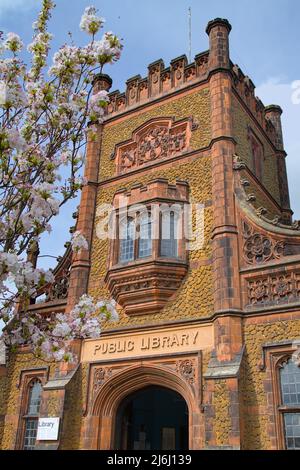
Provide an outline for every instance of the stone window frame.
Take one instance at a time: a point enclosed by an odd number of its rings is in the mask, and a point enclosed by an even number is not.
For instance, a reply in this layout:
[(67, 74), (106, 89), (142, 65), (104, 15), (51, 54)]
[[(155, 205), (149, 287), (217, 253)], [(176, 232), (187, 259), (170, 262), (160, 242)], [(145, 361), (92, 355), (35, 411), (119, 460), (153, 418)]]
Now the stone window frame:
[[(265, 387), (267, 398), (267, 405), (273, 409), (276, 443), (277, 450), (287, 450), (285, 436), (284, 414), (295, 411), (300, 414), (300, 407), (288, 407), (282, 404), (282, 398), (280, 374), (280, 370), (287, 361), (291, 359), (293, 355), (298, 349), (295, 343), (299, 343), (300, 339), (279, 342), (277, 343), (265, 344), (262, 348), (262, 361), (259, 367), (261, 371), (266, 371), (268, 377), (265, 382)], [(271, 391), (267, 384), (269, 378), (271, 385)]]
[(287, 450), (285, 431), (284, 415), (288, 413), (296, 413), (300, 415), (300, 406), (292, 405), (288, 406), (283, 404), (281, 384), (280, 369), (282, 369), (287, 362), (292, 359), (293, 353), (296, 349), (293, 352), (287, 353), (282, 356), (277, 360), (276, 365), (276, 390), (275, 394), (276, 398), (277, 419), (279, 432), (279, 442), (282, 449)]
[[(140, 238), (138, 237), (134, 239), (134, 254), (132, 260), (120, 261), (120, 242), (118, 226), (119, 228), (119, 218), (124, 216), (125, 212), (121, 209), (116, 208), (114, 211), (114, 221), (115, 227), (113, 231), (116, 235), (114, 240), (110, 244), (110, 251), (108, 263), (109, 267), (128, 266), (141, 263), (148, 259), (149, 260), (161, 259), (167, 262), (169, 259), (183, 261), (187, 262), (187, 253), (185, 246), (187, 241), (184, 235), (184, 216), (175, 216), (177, 217), (176, 225), (181, 223), (181, 229), (182, 237), (177, 240), (177, 255), (173, 257), (169, 257), (161, 254), (162, 226), (162, 212), (159, 213), (159, 225), (157, 234), (158, 234), (157, 238), (151, 239), (152, 243), (152, 248), (150, 256), (140, 257), (138, 256), (139, 248), (139, 242)], [(135, 205), (134, 203), (126, 209), (128, 221), (130, 218), (135, 220), (135, 231), (139, 225), (136, 221), (139, 215), (137, 214), (133, 217), (127, 214), (130, 207)], [(145, 203), (148, 213), (149, 214), (153, 205), (159, 206), (160, 202), (147, 202)], [(170, 208), (175, 202), (171, 200), (169, 201), (162, 201), (163, 204), (168, 204)], [(176, 202), (175, 204), (179, 205), (183, 208), (185, 203), (181, 202)]]
[[(49, 372), (49, 367), (42, 367), (42, 368), (23, 370), (20, 373), (20, 377), (19, 382), (17, 386), (20, 390), (19, 405), (19, 410), (18, 417), (19, 415), (16, 437), (15, 450), (23, 450), (24, 440), (25, 435), (26, 419), (28, 418), (27, 411), (29, 402), (30, 392), (31, 388), (36, 381), (40, 381), (41, 385), (44, 386), (48, 378)], [(35, 419), (38, 419), (38, 416), (35, 416)]]
[[(151, 258), (153, 253), (153, 240), (154, 239), (150, 238), (151, 242), (151, 254), (147, 256), (139, 256), (140, 246), (140, 242), (141, 238), (136, 236), (133, 240), (133, 258), (128, 260), (120, 261), (120, 242), (121, 240), (117, 229), (117, 234), (116, 241), (113, 253), (115, 254), (114, 259), (115, 264), (119, 264), (126, 265), (131, 262), (135, 262), (147, 258)], [(133, 216), (127, 215), (127, 224), (129, 221), (133, 221), (135, 234), (140, 231), (141, 222), (140, 219), (140, 215), (145, 215), (141, 213), (137, 213)], [(119, 222), (120, 218), (126, 215), (119, 211), (116, 214), (116, 218), (117, 226), (119, 229)], [(150, 220), (151, 226), (152, 224), (151, 217), (148, 206), (147, 209), (147, 213)], [(127, 232), (127, 226), (126, 229)]]
[[(26, 436), (28, 422), (33, 420), (36, 424), (36, 429), (35, 440), (36, 442), (37, 427), (41, 402), (42, 388), (42, 384), (40, 378), (36, 376), (36, 378), (31, 379), (27, 387), (26, 400), (27, 404), (25, 414), (22, 416), (23, 420), (23, 428), (22, 450), (30, 450), (25, 448)], [(32, 393), (34, 388), (36, 384), (39, 384), (39, 405), (34, 413), (30, 413), (30, 409), (32, 402), (31, 403), (32, 397)]]
[[(107, 272), (104, 280), (111, 295), (124, 310), (125, 314), (134, 315), (149, 313), (156, 313), (160, 311), (180, 286), (188, 271), (189, 254), (187, 248), (187, 241), (185, 231), (185, 223), (186, 209), (190, 203), (188, 182), (178, 179), (175, 184), (170, 184), (167, 178), (155, 178), (146, 184), (136, 183), (129, 189), (122, 188), (116, 191), (112, 203), (113, 210), (109, 224), (111, 236), (109, 243), (107, 265)], [(151, 256), (138, 258), (137, 243), (134, 260), (125, 260), (119, 261), (119, 247), (120, 243), (119, 228), (119, 217), (128, 217), (136, 214), (150, 212), (154, 222), (152, 229), (152, 247)], [(177, 212), (179, 217), (177, 228), (180, 232), (177, 241), (178, 249), (175, 257), (161, 256), (160, 247), (162, 213), (167, 210)]]

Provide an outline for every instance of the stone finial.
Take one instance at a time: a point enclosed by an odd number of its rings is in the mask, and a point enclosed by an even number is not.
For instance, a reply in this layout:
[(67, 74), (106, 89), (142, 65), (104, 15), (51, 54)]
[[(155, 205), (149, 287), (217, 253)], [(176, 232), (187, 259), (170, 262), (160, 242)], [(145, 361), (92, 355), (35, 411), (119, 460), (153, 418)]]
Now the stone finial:
[(282, 108), (278, 105), (273, 104), (265, 107), (265, 112), (268, 113), (273, 113), (278, 115), (281, 116), (282, 112), (283, 114)]
[(265, 108), (265, 116), (273, 125), (276, 131), (276, 143), (275, 141), (276, 146), (279, 150), (283, 150), (284, 149), (283, 140), (283, 136), (281, 120), (282, 109), (280, 106), (272, 104), (266, 107)]
[(206, 29), (206, 33), (209, 35), (211, 31), (211, 29), (217, 27), (221, 26), (222, 28), (225, 27), (228, 31), (229, 34), (232, 28), (232, 27), (228, 20), (226, 19), (220, 18), (216, 18), (213, 20), (209, 21), (209, 22)]
[(112, 85), (112, 80), (110, 76), (106, 74), (98, 73), (100, 74), (96, 74), (93, 80), (92, 84), (93, 88), (93, 92), (94, 94), (102, 90), (110, 91), (109, 90)]

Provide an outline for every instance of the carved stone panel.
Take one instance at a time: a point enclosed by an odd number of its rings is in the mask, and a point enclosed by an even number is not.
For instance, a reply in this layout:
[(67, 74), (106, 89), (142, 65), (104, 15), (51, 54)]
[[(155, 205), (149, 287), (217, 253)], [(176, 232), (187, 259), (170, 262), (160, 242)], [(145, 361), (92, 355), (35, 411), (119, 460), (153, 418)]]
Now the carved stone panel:
[(255, 307), (270, 305), (273, 305), (298, 301), (300, 297), (300, 272), (295, 272), (285, 273), (280, 273), (247, 279), (248, 306)]
[(243, 238), (244, 236), (243, 254), (245, 261), (249, 264), (256, 264), (263, 263), (269, 261), (273, 259), (277, 259), (281, 258), (284, 254), (284, 249), (285, 245), (283, 241), (279, 240), (280, 241), (274, 240), (267, 236), (260, 233), (255, 232), (255, 230), (246, 223), (244, 221), (243, 226)]
[(124, 173), (155, 162), (161, 160), (176, 156), (189, 150), (191, 131), (194, 129), (192, 120), (190, 118), (175, 122), (172, 118), (163, 118), (159, 119), (152, 119), (132, 133), (132, 139), (117, 146), (112, 158), (116, 160), (116, 165), (117, 173)]

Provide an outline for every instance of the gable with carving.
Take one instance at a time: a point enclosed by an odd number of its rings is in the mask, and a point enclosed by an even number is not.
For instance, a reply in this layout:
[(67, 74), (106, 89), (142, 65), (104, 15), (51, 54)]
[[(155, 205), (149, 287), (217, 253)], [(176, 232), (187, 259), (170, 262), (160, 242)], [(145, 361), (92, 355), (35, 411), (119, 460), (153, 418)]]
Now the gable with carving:
[(191, 118), (184, 119), (176, 122), (173, 118), (156, 118), (149, 121), (141, 126), (133, 132), (132, 139), (117, 145), (114, 153), (112, 157), (116, 162), (116, 170), (118, 174), (125, 173), (160, 160), (167, 159), (188, 152), (190, 148), (191, 131), (197, 127)]

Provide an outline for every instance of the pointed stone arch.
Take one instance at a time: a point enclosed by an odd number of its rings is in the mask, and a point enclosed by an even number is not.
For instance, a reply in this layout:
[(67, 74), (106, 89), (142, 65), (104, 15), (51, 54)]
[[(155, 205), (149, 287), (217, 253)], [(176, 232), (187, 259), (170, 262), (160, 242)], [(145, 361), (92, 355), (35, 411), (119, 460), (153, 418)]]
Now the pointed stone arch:
[(115, 374), (102, 385), (90, 409), (90, 412), (86, 418), (83, 437), (85, 449), (99, 449), (104, 450), (113, 449), (114, 446), (116, 414), (119, 406), (125, 397), (151, 385), (163, 387), (177, 392), (185, 401), (187, 405), (189, 416), (189, 448), (197, 449), (203, 447), (201, 428), (204, 429), (202, 425), (202, 417), (197, 399), (187, 381), (175, 372), (161, 366), (140, 364), (127, 368)]

